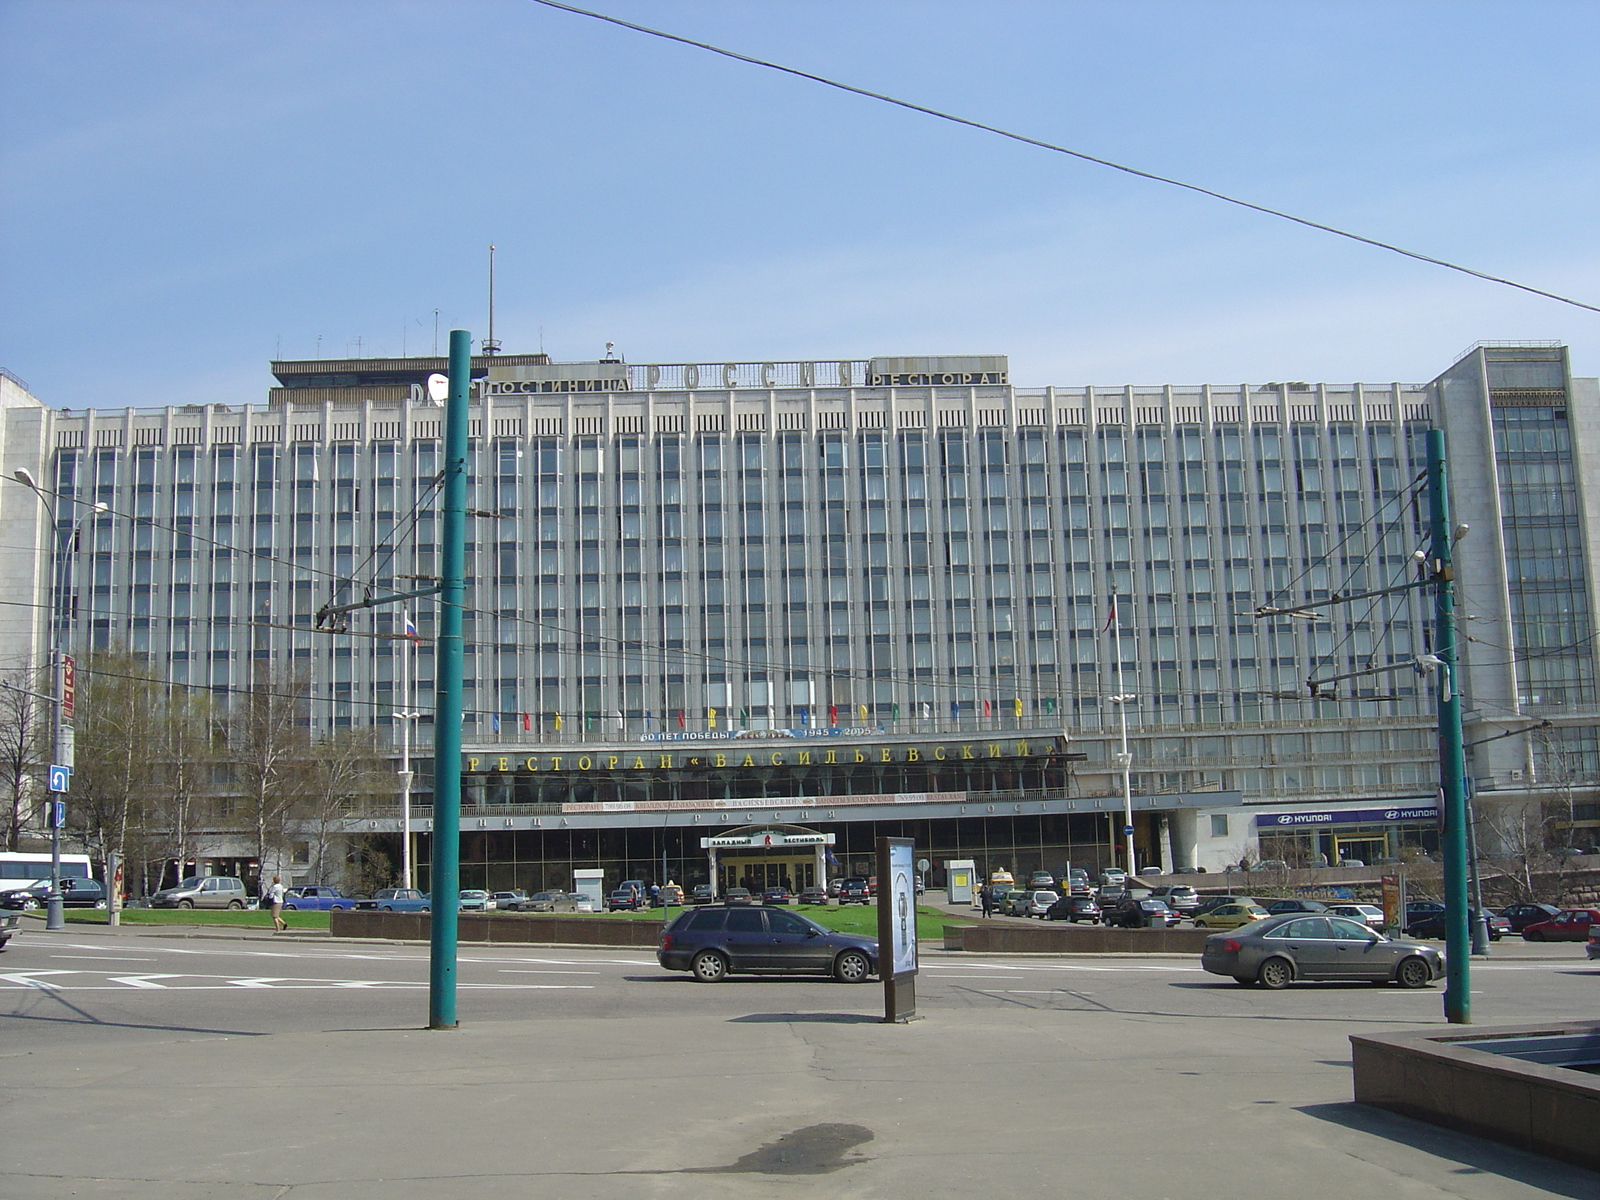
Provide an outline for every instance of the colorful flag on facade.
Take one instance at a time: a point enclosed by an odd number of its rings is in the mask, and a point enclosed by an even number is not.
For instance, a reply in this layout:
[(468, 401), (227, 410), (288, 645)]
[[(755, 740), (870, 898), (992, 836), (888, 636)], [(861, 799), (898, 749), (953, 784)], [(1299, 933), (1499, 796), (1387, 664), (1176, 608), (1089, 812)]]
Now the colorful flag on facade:
[(807, 706), (802, 705), (798, 707), (798, 713), (801, 726), (806, 728), (809, 724), (809, 710)]
[(420, 643), (421, 640), (413, 621), (408, 613), (403, 613), (403, 631), (405, 637), (415, 643)]
[(497, 713), (491, 715), (492, 731), (497, 734), (501, 731), (501, 726), (500, 715)]
[(864, 725), (868, 722), (868, 711), (866, 705), (858, 705), (858, 709), (861, 723)]
[(677, 711), (677, 723), (679, 728), (682, 729), (686, 727), (685, 711), (682, 708)]
[(747, 729), (749, 725), (749, 711), (747, 707), (743, 707), (740, 711), (739, 717), (742, 727)]
[(896, 703), (892, 704), (891, 717), (892, 721), (897, 722), (900, 720), (900, 706)]
[(1108, 631), (1117, 620), (1116, 605), (1115, 595), (1109, 598), (1109, 607), (1106, 621), (1101, 631), (1103, 633)]
[(838, 711), (836, 705), (830, 704), (828, 709), (830, 726), (836, 727), (838, 722)]
[(531, 714), (527, 712), (522, 712), (522, 729), (526, 732), (531, 732), (532, 726)]
[(1056, 710), (1056, 699), (1053, 697), (1045, 697), (1044, 702), (1045, 710), (1046, 714), (1054, 714)]
[(992, 707), (989, 699), (982, 699), (982, 714), (984, 718), (990, 718), (992, 715)]
[(950, 701), (950, 711), (952, 720), (954, 721), (959, 719), (959, 701)]
[(708, 708), (708, 727), (716, 730), (718, 713), (716, 708)]
[(563, 723), (560, 711), (553, 712), (553, 727), (556, 732), (560, 732), (563, 727)]
[(931, 719), (933, 715), (933, 711), (931, 703), (927, 702), (922, 702), (922, 714), (924, 719)]
[(1014, 715), (1019, 719), (1023, 716), (1024, 708), (1022, 700), (1019, 697), (1014, 699), (1013, 703)]
[(647, 732), (652, 730), (653, 726), (653, 718), (651, 710), (646, 710), (643, 715), (644, 720)]

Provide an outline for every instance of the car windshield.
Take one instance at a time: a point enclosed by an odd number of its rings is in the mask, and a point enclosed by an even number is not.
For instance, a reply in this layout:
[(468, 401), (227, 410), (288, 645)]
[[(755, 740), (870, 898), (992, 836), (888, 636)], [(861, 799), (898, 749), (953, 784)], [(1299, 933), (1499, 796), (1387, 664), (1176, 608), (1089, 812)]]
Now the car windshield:
[(192, 876), (190, 877), (185, 877), (180, 883), (176, 885), (176, 889), (194, 889), (199, 887), (202, 881), (201, 877)]

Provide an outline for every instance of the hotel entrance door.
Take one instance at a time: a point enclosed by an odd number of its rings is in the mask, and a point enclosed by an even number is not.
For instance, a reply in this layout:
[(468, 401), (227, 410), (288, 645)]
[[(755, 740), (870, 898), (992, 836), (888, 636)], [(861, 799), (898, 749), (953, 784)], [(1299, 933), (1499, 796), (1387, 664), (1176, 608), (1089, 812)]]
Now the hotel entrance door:
[(804, 856), (764, 857), (759, 859), (725, 858), (720, 864), (722, 870), (721, 891), (725, 892), (728, 887), (743, 886), (757, 893), (769, 888), (786, 886), (796, 893), (816, 883), (815, 855)]

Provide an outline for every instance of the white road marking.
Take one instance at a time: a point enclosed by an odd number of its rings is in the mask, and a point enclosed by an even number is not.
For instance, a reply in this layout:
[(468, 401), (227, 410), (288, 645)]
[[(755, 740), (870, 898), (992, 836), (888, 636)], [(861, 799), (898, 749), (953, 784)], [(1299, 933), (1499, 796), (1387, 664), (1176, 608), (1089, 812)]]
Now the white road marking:
[(76, 960), (102, 960), (120, 962), (140, 962), (155, 961), (154, 959), (116, 955), (62, 955), (58, 954), (49, 956), (55, 959)]
[(598, 976), (602, 972), (594, 971), (515, 968), (502, 968), (499, 973), (574, 975), (587, 975)]
[(20, 987), (48, 990), (60, 990), (60, 985), (38, 977), (83, 973), (70, 970), (35, 970), (37, 971), (22, 972), (0, 975), (0, 981), (8, 982)]
[(182, 978), (184, 976), (169, 974), (151, 974), (153, 975), (118, 977), (110, 977), (110, 982), (122, 984), (132, 988), (163, 990), (168, 986), (154, 981), (158, 980)]

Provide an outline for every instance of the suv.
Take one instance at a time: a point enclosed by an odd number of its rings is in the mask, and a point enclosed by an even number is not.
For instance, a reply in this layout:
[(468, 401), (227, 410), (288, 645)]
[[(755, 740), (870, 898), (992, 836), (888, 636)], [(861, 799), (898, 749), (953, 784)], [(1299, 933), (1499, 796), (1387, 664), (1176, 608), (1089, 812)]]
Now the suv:
[(1171, 885), (1156, 888), (1151, 894), (1154, 898), (1163, 899), (1170, 908), (1185, 916), (1192, 915), (1199, 905), (1200, 901), (1197, 891), (1189, 885)]
[(198, 908), (243, 910), (249, 902), (243, 881), (235, 877), (225, 876), (196, 877), (191, 875), (173, 887), (161, 890), (150, 898), (151, 907), (187, 909)]
[(643, 907), (641, 893), (630, 887), (623, 887), (609, 893), (606, 903), (606, 911), (633, 911)]
[(875, 939), (828, 930), (800, 914), (786, 909), (751, 906), (713, 905), (687, 911), (663, 930), (658, 944), (657, 959), (665, 969), (690, 972), (698, 982), (717, 982), (732, 973), (789, 973), (812, 972), (829, 975), (842, 982), (861, 983), (878, 970), (878, 944)]
[(838, 900), (841, 907), (851, 903), (869, 904), (870, 893), (867, 881), (861, 878), (846, 878), (840, 882)]
[(1061, 899), (1060, 895), (1053, 890), (1039, 889), (1025, 893), (1026, 898), (1021, 907), (1020, 915), (1028, 917), (1038, 917), (1042, 919), (1046, 917), (1051, 907)]

